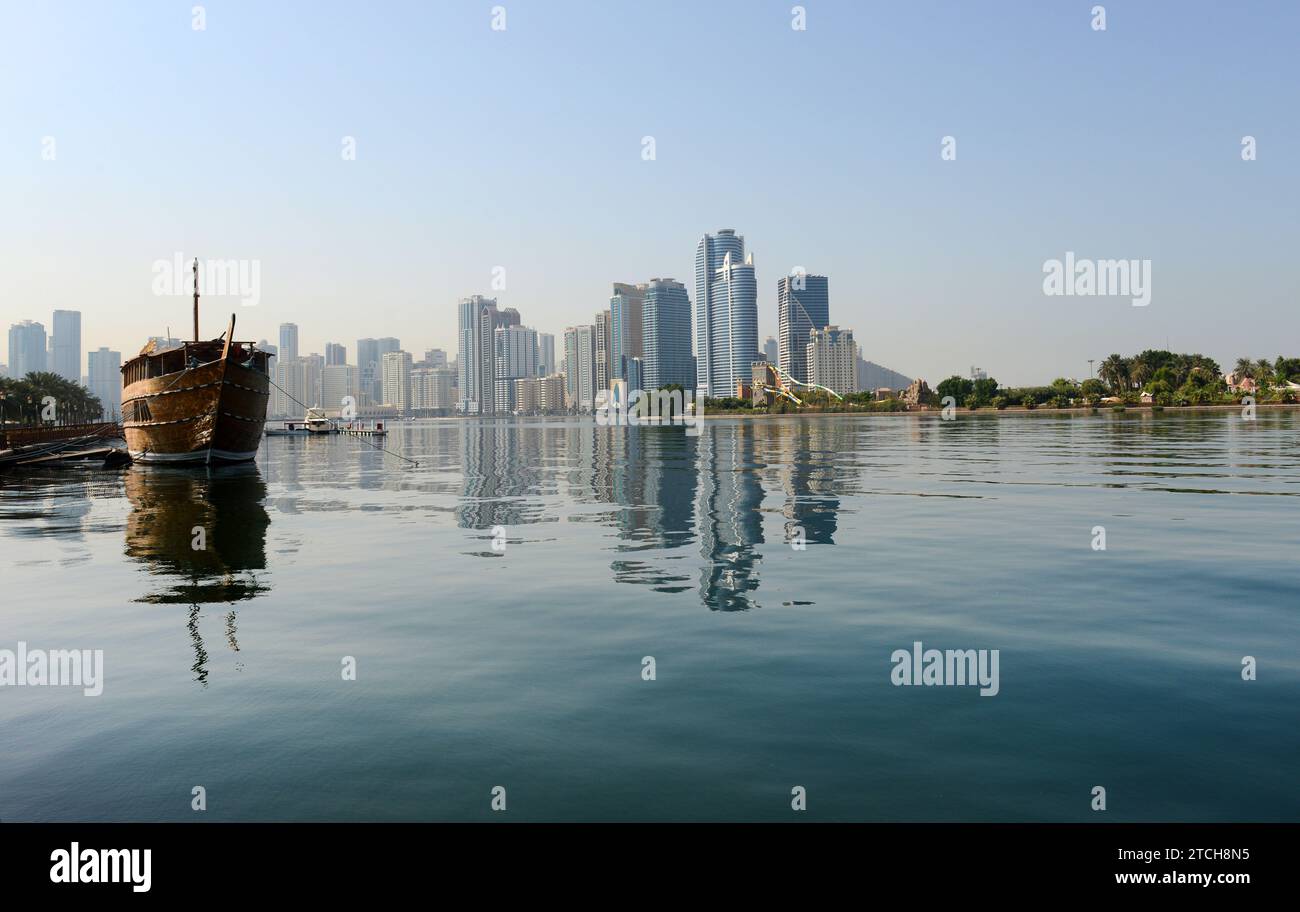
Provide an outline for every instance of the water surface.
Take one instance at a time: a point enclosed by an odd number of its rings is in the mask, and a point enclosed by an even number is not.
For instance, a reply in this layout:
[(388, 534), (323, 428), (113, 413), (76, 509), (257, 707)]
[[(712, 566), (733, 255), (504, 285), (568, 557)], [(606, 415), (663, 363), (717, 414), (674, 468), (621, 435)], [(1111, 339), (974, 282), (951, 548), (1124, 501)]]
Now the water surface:
[[(0, 647), (104, 649), (106, 688), (98, 699), (66, 687), (0, 687), (0, 820), (791, 820), (790, 788), (808, 789), (808, 820), (1091, 820), (1090, 789), (1107, 788), (1109, 820), (1297, 820), (1300, 808), (1294, 781), (1300, 672), (1297, 623), (1300, 414), (1264, 409), (1253, 423), (1232, 412), (1079, 415), (819, 417), (708, 421), (697, 438), (676, 427), (600, 427), (588, 419), (416, 422), (397, 426), (383, 445), (419, 461), (413, 467), (356, 438), (266, 439), (256, 465), (230, 469), (57, 470), (0, 476)], [(1000, 649), (1000, 694), (981, 698), (973, 687), (892, 687), (890, 653), (919, 639), (928, 647)], [(495, 785), (507, 787), (506, 814), (488, 808)], [(1241, 680), (1242, 656), (1257, 657), (1258, 681)], [(207, 789), (207, 813), (190, 811), (193, 786)], [(343, 657), (356, 659), (357, 681), (342, 680)], [(656, 681), (641, 679), (645, 656), (655, 657)], [(1107, 550), (1094, 551), (1095, 526), (1105, 527)]]

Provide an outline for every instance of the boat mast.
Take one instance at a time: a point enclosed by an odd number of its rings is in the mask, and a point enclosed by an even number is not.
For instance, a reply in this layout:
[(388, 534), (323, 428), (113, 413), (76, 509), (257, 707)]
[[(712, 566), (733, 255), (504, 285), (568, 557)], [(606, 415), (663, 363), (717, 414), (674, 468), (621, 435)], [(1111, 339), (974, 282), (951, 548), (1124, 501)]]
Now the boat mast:
[(198, 261), (195, 257), (193, 267), (194, 282), (193, 301), (193, 314), (194, 336), (194, 342), (199, 342), (199, 308)]

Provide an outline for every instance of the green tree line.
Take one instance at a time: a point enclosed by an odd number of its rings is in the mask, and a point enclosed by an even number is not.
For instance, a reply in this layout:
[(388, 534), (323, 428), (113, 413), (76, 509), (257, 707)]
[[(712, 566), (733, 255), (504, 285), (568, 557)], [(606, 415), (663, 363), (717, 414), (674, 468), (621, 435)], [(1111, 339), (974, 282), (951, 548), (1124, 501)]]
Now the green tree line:
[[(0, 378), (0, 420), (13, 424), (31, 425), (48, 422), (42, 418), (47, 397), (52, 398), (54, 405), (54, 423), (62, 425), (99, 421), (103, 408), (99, 399), (83, 386), (50, 372), (33, 372), (20, 379)], [(105, 420), (118, 420), (119, 416), (107, 416)]]

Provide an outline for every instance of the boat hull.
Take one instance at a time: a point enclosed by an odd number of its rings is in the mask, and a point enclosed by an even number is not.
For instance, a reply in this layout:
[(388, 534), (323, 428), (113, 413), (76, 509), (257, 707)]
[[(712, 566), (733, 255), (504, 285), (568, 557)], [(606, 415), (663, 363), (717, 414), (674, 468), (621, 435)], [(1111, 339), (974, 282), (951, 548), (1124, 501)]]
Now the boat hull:
[(144, 464), (211, 464), (247, 462), (255, 458), (262, 436), (269, 396), (269, 380), (265, 374), (232, 360), (218, 360), (186, 371), (140, 380), (123, 388), (123, 424), (128, 450), (135, 461)]

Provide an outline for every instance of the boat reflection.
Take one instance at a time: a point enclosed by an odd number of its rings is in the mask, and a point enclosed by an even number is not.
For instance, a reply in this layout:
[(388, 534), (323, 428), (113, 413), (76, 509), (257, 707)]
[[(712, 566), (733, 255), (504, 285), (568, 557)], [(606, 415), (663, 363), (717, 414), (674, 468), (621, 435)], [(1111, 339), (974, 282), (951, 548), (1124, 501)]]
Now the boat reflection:
[[(195, 680), (206, 685), (208, 656), (199, 627), (202, 606), (213, 604), (232, 604), (257, 597), (271, 590), (259, 573), (266, 568), (265, 541), (270, 519), (265, 508), (266, 487), (255, 464), (201, 470), (159, 467), (137, 467), (125, 475), (125, 492), (132, 508), (126, 527), (125, 554), (142, 565), (152, 578), (153, 588), (136, 601), (147, 603), (189, 605), (188, 627), (195, 654), (193, 669)], [(238, 653), (237, 615), (233, 607), (224, 616), (224, 635), (228, 649)]]

